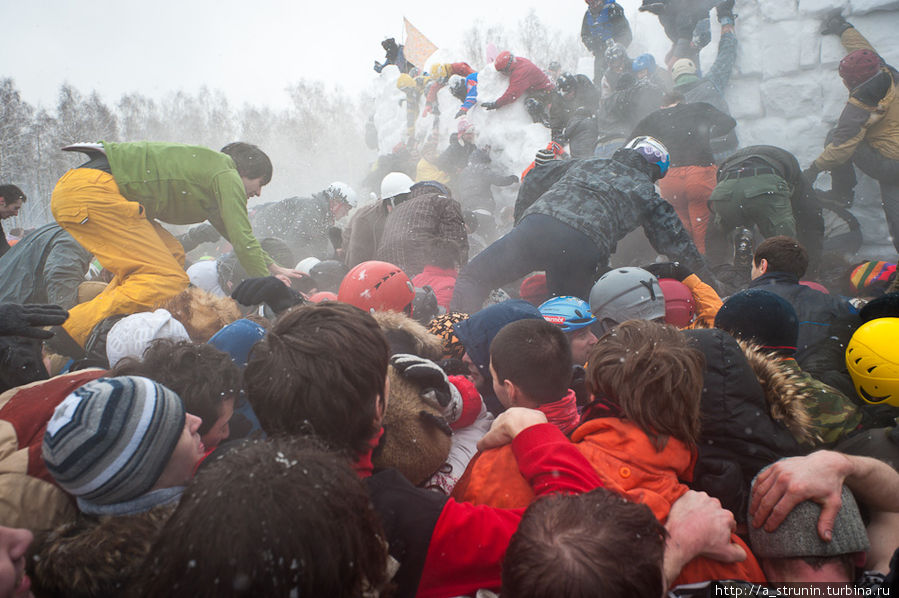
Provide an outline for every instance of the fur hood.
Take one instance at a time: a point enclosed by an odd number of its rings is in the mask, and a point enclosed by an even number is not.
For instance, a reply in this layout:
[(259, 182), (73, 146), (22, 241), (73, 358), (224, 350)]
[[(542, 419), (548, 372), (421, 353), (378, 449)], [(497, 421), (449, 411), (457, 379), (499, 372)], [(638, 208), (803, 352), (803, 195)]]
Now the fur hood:
[(401, 313), (390, 311), (376, 311), (372, 314), (387, 338), (392, 354), (399, 353), (409, 353), (435, 361), (439, 361), (443, 355), (443, 344), (440, 338), (430, 333), (424, 325)]
[(33, 571), (28, 571), (35, 584), (35, 595), (44, 597), (107, 598), (126, 595), (126, 588), (140, 570), (158, 533), (175, 509), (175, 504), (158, 507), (137, 515), (96, 517), (80, 514), (76, 521), (57, 528), (34, 550)]
[(803, 403), (815, 390), (793, 372), (779, 364), (777, 355), (766, 352), (757, 345), (742, 340), (738, 340), (741, 349), (764, 391), (771, 417), (788, 428), (796, 440), (802, 444), (818, 446), (823, 441), (814, 434), (812, 420)]

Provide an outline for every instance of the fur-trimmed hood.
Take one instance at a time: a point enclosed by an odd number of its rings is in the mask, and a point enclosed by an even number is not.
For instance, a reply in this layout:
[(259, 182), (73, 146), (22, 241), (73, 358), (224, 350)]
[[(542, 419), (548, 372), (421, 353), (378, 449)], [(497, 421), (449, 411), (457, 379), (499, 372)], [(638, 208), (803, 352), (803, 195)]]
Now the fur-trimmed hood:
[(766, 352), (759, 346), (742, 340), (736, 340), (763, 389), (771, 417), (785, 425), (797, 441), (806, 445), (818, 445), (822, 440), (816, 436), (812, 419), (805, 406), (805, 400), (814, 400), (810, 397), (816, 390), (804, 381), (791, 370), (780, 365), (777, 356), (772, 353)]
[[(748, 504), (751, 481), (760, 470), (783, 457), (799, 455), (806, 453), (787, 426), (787, 421), (801, 432), (809, 420), (793, 394), (778, 396), (777, 390), (787, 380), (774, 369), (768, 369), (763, 353), (752, 354), (761, 374), (754, 370), (741, 347), (731, 335), (720, 329), (698, 329), (683, 332), (705, 356), (704, 380), (701, 401), (701, 430), (692, 488), (705, 491), (719, 499), (725, 507), (733, 512), (738, 521), (744, 520)], [(771, 392), (767, 395), (760, 378), (764, 379)]]
[(174, 510), (175, 504), (157, 507), (138, 515), (94, 517), (80, 514), (77, 520), (56, 529), (34, 550), (33, 571), (29, 571), (35, 585), (35, 595), (47, 597), (76, 597), (107, 598), (126, 595), (127, 586), (135, 579), (159, 532)]
[(390, 311), (376, 311), (372, 314), (387, 338), (392, 354), (401, 353), (409, 353), (435, 361), (439, 361), (443, 355), (443, 344), (441, 339), (435, 335), (431, 334), (425, 326), (402, 313)]

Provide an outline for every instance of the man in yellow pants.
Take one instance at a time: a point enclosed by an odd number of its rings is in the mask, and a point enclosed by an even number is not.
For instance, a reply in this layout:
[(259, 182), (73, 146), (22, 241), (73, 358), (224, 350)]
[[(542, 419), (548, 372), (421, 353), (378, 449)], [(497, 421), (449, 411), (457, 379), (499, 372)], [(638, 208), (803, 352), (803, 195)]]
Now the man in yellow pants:
[(86, 249), (96, 256), (102, 266), (115, 275), (105, 291), (89, 302), (75, 306), (62, 328), (71, 339), (57, 331), (54, 347), (70, 354), (75, 349), (69, 339), (82, 346), (96, 324), (108, 316), (149, 310), (185, 289), (190, 282), (183, 268), (185, 256), (183, 248), (156, 220), (178, 225), (198, 223), (207, 220), (231, 243), (242, 266), (251, 277), (279, 274), (295, 277), (297, 272), (277, 265), (262, 249), (252, 231), (247, 212), (247, 199), (260, 195), (261, 188), (272, 178), (271, 160), (258, 147), (242, 142), (231, 143), (218, 152), (204, 147), (152, 142), (120, 143), (101, 142), (88, 153), (91, 159), (80, 167), (70, 170), (58, 182), (51, 197), (51, 209), (55, 220)]

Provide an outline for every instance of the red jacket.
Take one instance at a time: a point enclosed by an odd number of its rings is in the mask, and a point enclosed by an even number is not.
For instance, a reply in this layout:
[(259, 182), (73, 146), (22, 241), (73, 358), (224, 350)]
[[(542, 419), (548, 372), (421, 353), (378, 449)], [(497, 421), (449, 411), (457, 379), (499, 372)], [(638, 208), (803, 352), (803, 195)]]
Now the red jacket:
[[(398, 595), (434, 598), (474, 594), (477, 589), (499, 590), (501, 583), (501, 564), (506, 548), (524, 512), (523, 508), (507, 510), (458, 502), (433, 491), (414, 487), (394, 470), (383, 470), (366, 479), (373, 505), (381, 517), (392, 555), (402, 564), (394, 579), (398, 587)], [(601, 480), (578, 451), (556, 427), (550, 424), (541, 424), (527, 429), (517, 436), (510, 448), (517, 462), (516, 467), (531, 492), (538, 496), (556, 492), (581, 493), (603, 485)]]
[(543, 71), (528, 59), (515, 56), (509, 77), (510, 80), (507, 89), (503, 95), (494, 102), (499, 107), (512, 103), (528, 91), (552, 91), (555, 87)]
[(443, 307), (448, 311), (457, 277), (458, 273), (456, 269), (443, 269), (433, 265), (426, 265), (421, 273), (414, 276), (412, 280), (414, 286), (421, 288), (427, 285), (431, 287), (434, 291), (439, 305)]

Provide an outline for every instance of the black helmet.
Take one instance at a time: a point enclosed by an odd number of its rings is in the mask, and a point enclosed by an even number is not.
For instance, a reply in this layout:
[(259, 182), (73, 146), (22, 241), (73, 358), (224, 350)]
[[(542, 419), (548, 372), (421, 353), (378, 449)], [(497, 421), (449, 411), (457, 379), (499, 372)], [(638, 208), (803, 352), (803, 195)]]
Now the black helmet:
[(556, 84), (562, 94), (566, 95), (575, 89), (577, 83), (577, 79), (575, 75), (569, 72), (565, 72), (559, 76)]
[(312, 267), (309, 272), (318, 284), (318, 291), (324, 291), (337, 292), (343, 279), (349, 271), (349, 268), (342, 262), (335, 260), (324, 260)]

